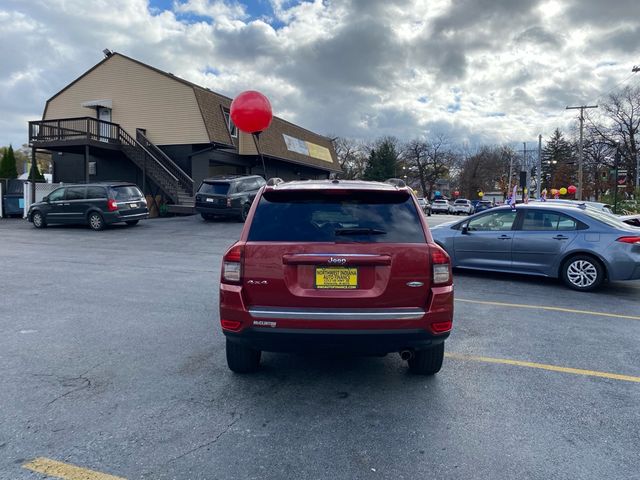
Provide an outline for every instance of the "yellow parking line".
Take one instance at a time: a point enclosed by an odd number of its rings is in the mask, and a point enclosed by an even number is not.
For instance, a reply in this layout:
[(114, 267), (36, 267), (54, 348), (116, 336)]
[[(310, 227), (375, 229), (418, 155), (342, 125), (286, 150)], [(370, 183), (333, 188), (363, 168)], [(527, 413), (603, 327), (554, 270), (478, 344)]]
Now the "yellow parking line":
[(500, 306), (516, 308), (535, 309), (581, 314), (587, 315), (609, 317), (636, 320), (640, 320), (640, 316), (619, 314), (593, 311), (572, 309), (559, 307), (536, 305), (516, 304), (500, 302), (473, 300), (467, 299), (455, 298), (455, 301), (487, 305)]
[(59, 478), (65, 480), (127, 480), (125, 478), (98, 472), (73, 465), (41, 457), (33, 460), (23, 465), (23, 468), (52, 477)]
[(557, 366), (553, 365), (522, 361), (487, 357), (481, 356), (465, 355), (457, 353), (445, 353), (446, 357), (451, 359), (509, 365), (532, 368), (579, 375), (612, 379), (631, 382), (640, 383), (640, 377), (596, 371)]

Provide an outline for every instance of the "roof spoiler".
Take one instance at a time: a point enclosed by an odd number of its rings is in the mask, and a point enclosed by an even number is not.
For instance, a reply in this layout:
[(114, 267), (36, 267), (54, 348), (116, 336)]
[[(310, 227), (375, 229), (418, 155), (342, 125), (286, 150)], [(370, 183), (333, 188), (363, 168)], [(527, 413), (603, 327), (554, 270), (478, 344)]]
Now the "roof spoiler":
[(278, 177), (273, 177), (268, 180), (266, 185), (269, 186), (276, 186), (282, 183), (284, 183), (284, 180)]

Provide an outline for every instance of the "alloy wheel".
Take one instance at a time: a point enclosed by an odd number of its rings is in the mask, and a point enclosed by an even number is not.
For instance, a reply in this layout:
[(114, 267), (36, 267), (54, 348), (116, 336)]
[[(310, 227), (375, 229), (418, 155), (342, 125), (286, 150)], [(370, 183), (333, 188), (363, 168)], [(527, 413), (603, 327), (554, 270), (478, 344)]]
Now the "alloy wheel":
[(591, 287), (598, 279), (598, 271), (595, 265), (589, 261), (580, 259), (574, 261), (568, 266), (566, 275), (569, 281), (574, 285), (581, 288)]

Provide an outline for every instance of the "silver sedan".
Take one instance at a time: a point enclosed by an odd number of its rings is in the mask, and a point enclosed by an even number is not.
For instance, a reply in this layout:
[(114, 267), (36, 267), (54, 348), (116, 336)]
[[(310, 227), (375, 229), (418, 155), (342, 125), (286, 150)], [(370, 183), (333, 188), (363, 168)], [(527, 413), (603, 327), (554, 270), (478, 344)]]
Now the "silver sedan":
[(454, 268), (462, 268), (516, 273), (561, 278), (567, 286), (577, 290), (588, 291), (597, 288), (606, 279), (615, 281), (640, 279), (640, 229), (629, 225), (610, 215), (583, 206), (537, 203), (517, 205), (516, 210), (506, 207), (499, 207), (474, 215), (462, 221), (446, 223), (431, 228), (433, 239), (449, 253)]

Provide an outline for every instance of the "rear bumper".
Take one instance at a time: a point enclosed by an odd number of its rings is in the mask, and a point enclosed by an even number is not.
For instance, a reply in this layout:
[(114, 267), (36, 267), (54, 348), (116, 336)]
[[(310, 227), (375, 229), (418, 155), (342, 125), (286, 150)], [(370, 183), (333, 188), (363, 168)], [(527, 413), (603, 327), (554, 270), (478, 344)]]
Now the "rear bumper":
[(308, 309), (304, 314), (294, 314), (303, 310), (283, 307), (249, 307), (244, 304), (241, 285), (220, 284), (220, 321), (234, 323), (233, 330), (223, 328), (223, 333), (231, 340), (259, 350), (278, 352), (345, 351), (366, 354), (383, 354), (409, 349), (423, 349), (442, 342), (448, 337), (453, 317), (453, 286), (432, 287), (428, 308), (345, 309), (323, 308)]
[(205, 214), (221, 216), (240, 216), (242, 213), (242, 209), (233, 207), (210, 207), (205, 204), (201, 203), (196, 203), (195, 208), (196, 212), (201, 214)]
[(128, 221), (139, 220), (148, 218), (148, 210), (140, 213), (127, 213), (119, 211), (111, 212), (104, 212), (103, 217), (106, 224), (109, 224)]
[(421, 350), (443, 342), (449, 336), (449, 332), (437, 336), (422, 330), (337, 330), (249, 328), (240, 333), (223, 331), (229, 340), (260, 351), (297, 353), (314, 352), (346, 352), (367, 355), (378, 355), (405, 350)]

